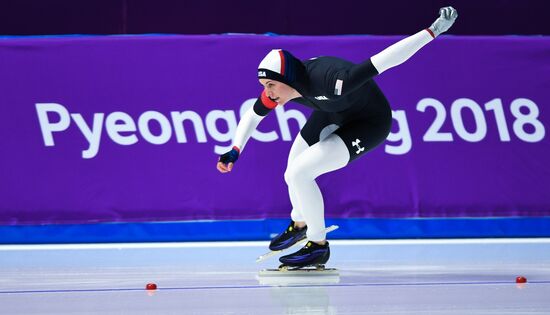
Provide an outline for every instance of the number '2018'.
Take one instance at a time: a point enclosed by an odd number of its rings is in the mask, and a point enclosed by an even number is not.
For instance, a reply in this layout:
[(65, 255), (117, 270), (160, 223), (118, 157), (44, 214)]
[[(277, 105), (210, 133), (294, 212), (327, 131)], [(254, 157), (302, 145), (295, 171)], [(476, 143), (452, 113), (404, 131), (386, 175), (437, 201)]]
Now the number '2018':
[[(461, 98), (454, 101), (450, 108), (451, 120), (457, 135), (466, 141), (471, 142), (478, 142), (484, 139), (487, 133), (487, 124), (484, 112), (480, 106), (474, 100), (467, 98)], [(538, 120), (539, 110), (536, 104), (532, 101), (526, 98), (517, 98), (511, 102), (510, 110), (515, 119), (512, 126), (515, 135), (520, 139), (526, 142), (539, 142), (545, 137), (545, 129), (543, 124)], [(453, 141), (453, 134), (449, 132), (444, 132), (440, 131), (445, 121), (447, 113), (446, 109), (442, 103), (436, 99), (430, 98), (424, 98), (417, 105), (417, 111), (425, 112), (428, 107), (433, 107), (436, 112), (436, 117), (426, 132), (423, 137), (423, 141)], [(484, 106), (486, 112), (493, 111), (495, 118), (500, 140), (504, 142), (510, 141), (510, 135), (501, 99), (497, 98), (487, 102)], [(465, 128), (462, 115), (465, 110), (469, 110), (473, 116), (475, 123), (475, 127), (473, 131), (469, 131)], [(523, 126), (531, 125), (535, 131), (528, 133)], [(521, 111), (522, 106), (527, 109), (527, 114)]]

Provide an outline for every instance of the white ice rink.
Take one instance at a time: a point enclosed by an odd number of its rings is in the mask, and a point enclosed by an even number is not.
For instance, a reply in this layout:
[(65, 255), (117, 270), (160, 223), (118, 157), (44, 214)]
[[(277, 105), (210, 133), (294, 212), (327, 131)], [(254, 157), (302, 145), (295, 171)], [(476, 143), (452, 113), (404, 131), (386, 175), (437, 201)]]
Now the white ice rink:
[[(276, 267), (278, 262), (276, 257), (257, 265), (255, 258), (266, 251), (268, 242), (225, 243), (186, 243), (0, 246), (0, 314), (303, 314), (550, 314), (550, 239), (483, 239), (476, 240), (335, 241), (331, 242), (331, 259), (326, 266), (340, 269), (340, 277), (276, 278), (277, 282), (256, 278), (259, 269)], [(151, 282), (158, 284), (157, 291), (145, 291), (145, 285)], [(519, 285), (514, 280), (521, 275), (528, 279), (527, 284)]]

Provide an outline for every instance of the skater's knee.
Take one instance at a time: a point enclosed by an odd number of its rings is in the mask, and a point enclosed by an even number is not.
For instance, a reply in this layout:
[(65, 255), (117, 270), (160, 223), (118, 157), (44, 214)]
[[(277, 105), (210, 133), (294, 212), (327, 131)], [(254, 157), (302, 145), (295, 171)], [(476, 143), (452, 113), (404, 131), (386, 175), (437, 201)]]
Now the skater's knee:
[(299, 181), (313, 181), (319, 175), (316, 169), (318, 164), (322, 162), (322, 158), (312, 152), (304, 152), (304, 153), (295, 158), (292, 162), (288, 164), (285, 173), (285, 181), (290, 185)]
[(300, 167), (300, 164), (294, 164), (288, 166), (285, 172), (284, 177), (287, 184), (287, 185), (291, 186), (295, 185), (299, 182), (305, 181), (309, 181), (314, 179), (314, 175), (313, 177), (307, 169), (308, 168)]
[(288, 186), (292, 186), (295, 182), (296, 178), (298, 175), (295, 169), (289, 165), (286, 170), (284, 174), (284, 179)]

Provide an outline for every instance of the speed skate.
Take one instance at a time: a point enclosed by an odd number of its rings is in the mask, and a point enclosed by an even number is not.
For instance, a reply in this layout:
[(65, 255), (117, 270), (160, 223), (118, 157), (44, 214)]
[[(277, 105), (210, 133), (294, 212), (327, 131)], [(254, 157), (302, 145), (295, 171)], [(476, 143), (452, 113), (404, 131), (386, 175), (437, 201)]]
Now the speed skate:
[[(301, 277), (318, 276), (338, 277), (339, 273), (337, 269), (333, 268), (326, 268), (324, 264), (314, 264), (302, 266), (297, 266), (287, 265), (283, 263), (277, 269), (264, 269), (259, 272), (258, 276), (260, 277), (295, 276)], [(308, 242), (305, 247), (310, 246), (311, 242), (304, 238), (288, 248), (280, 250), (272, 251), (258, 257), (256, 262), (260, 262), (287, 250)], [(333, 225), (326, 228), (325, 230), (326, 234), (339, 228), (337, 225)], [(322, 261), (326, 263), (326, 260)]]
[[(257, 263), (261, 262), (269, 258), (285, 251), (289, 249), (305, 243), (308, 241), (306, 237), (293, 245), (285, 249), (279, 250), (271, 251), (258, 257), (256, 260)], [(325, 231), (327, 233), (331, 232), (339, 228), (339, 226), (335, 225), (333, 225), (326, 228)]]

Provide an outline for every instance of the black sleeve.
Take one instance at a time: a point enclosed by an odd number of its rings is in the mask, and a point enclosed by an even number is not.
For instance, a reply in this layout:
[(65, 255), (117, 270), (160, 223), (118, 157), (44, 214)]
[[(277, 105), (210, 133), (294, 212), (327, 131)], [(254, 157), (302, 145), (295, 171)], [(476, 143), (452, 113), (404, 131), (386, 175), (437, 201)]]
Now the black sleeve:
[(370, 59), (369, 59), (359, 64), (352, 64), (348, 62), (344, 65), (333, 66), (329, 62), (325, 62), (326, 66), (322, 67), (324, 72), (317, 73), (316, 78), (321, 81), (323, 81), (324, 88), (323, 89), (326, 95), (337, 96), (335, 97), (344, 96), (352, 92), (366, 83), (379, 73), (372, 63)]
[(351, 91), (361, 86), (374, 77), (378, 75), (378, 71), (374, 66), (370, 58), (362, 63), (355, 65), (349, 69), (347, 74), (347, 78), (343, 79), (345, 83), (342, 92), (344, 95), (347, 91)]
[(270, 109), (263, 105), (260, 98), (258, 98), (255, 103), (253, 107), (255, 113), (260, 116), (265, 116), (273, 109)]
[(270, 100), (265, 94), (265, 92), (262, 92), (261, 96), (257, 99), (253, 107), (255, 113), (260, 116), (265, 116), (271, 112), (277, 105), (277, 103), (273, 101)]

